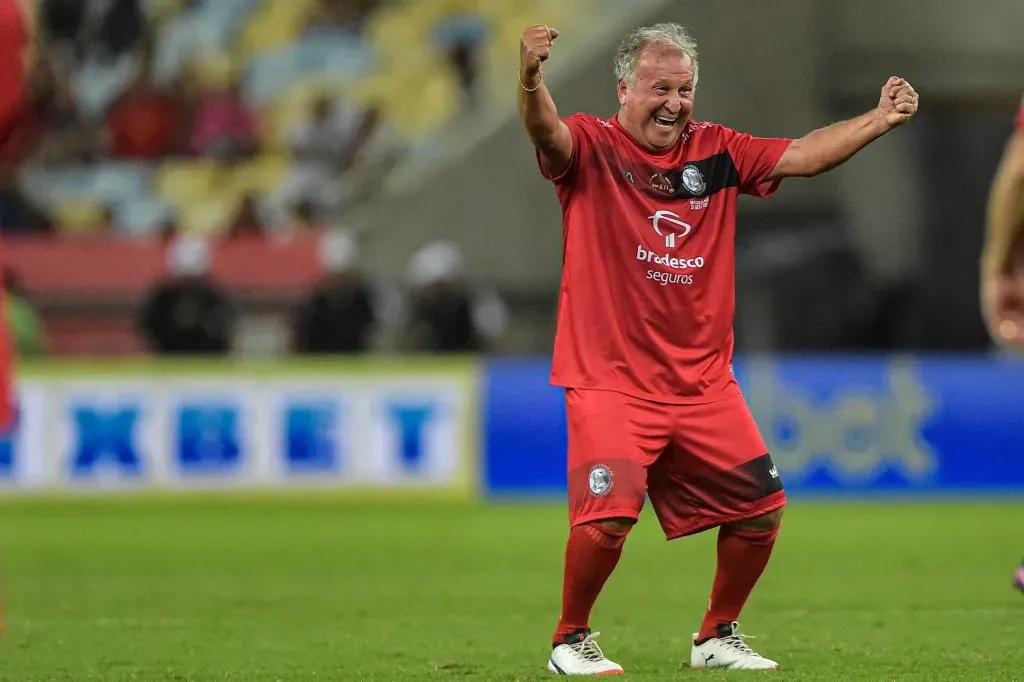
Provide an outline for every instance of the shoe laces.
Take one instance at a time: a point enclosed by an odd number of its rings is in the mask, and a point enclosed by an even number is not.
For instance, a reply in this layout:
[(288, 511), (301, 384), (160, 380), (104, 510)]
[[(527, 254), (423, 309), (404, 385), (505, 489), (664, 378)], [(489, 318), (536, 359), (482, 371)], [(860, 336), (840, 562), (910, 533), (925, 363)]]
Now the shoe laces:
[(726, 637), (720, 638), (720, 641), (735, 651), (743, 655), (752, 656), (760, 656), (748, 646), (745, 640), (755, 638), (755, 637), (736, 632)]
[(583, 640), (567, 645), (581, 658), (588, 662), (596, 663), (605, 660), (604, 654), (594, 640), (599, 636), (600, 632), (593, 632), (586, 635)]

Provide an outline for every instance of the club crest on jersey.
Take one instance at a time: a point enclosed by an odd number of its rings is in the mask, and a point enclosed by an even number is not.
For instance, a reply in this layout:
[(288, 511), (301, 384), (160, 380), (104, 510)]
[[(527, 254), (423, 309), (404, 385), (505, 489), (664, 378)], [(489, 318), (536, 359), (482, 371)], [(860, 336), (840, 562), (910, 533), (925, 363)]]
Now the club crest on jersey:
[(613, 485), (611, 469), (602, 464), (594, 466), (590, 471), (588, 477), (588, 485), (592, 494), (596, 496), (601, 496), (610, 491)]
[(650, 186), (656, 191), (666, 194), (674, 194), (676, 189), (674, 185), (664, 173), (656, 172), (650, 177), (649, 182)]
[(681, 178), (681, 182), (684, 188), (690, 193), (694, 195), (700, 195), (706, 190), (706, 182), (700, 170), (694, 164), (686, 164), (682, 171)]

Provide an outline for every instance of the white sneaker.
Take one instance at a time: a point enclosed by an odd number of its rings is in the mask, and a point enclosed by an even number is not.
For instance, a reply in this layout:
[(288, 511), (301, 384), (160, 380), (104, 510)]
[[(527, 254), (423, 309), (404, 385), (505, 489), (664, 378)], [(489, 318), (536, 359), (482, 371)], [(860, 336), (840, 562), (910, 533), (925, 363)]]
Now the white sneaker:
[(553, 648), (548, 663), (548, 672), (563, 675), (618, 675), (624, 672), (621, 666), (607, 659), (595, 641), (600, 632), (591, 632), (587, 630), (566, 637), (565, 642)]
[(758, 654), (745, 643), (746, 635), (738, 633), (738, 622), (718, 625), (718, 637), (709, 639), (701, 644), (697, 644), (698, 634), (693, 635), (694, 642), (691, 652), (690, 668), (723, 668), (741, 670), (774, 670), (779, 668), (779, 664)]

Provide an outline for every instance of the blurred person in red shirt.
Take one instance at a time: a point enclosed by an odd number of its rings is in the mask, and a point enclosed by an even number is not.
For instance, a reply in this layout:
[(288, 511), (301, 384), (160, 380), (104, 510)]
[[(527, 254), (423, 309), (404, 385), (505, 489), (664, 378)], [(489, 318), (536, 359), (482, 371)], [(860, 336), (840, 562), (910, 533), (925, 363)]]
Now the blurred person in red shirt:
[[(5, 165), (17, 162), (19, 156), (20, 130), (28, 113), (29, 97), (27, 82), (35, 60), (35, 7), (27, 0), (0, 0), (0, 160)], [(15, 420), (15, 411), (13, 403), (13, 351), (9, 328), (0, 305), (0, 405), (0, 427), (5, 433), (13, 427)], [(0, 634), (5, 625), (2, 605), (0, 601)]]
[[(1006, 143), (1003, 154), (990, 187), (986, 219), (986, 233), (982, 251), (980, 270), (981, 312), (991, 338), (1001, 347), (1018, 353), (1024, 350), (1024, 99), (1022, 99), (1013, 131)], [(1013, 574), (1013, 585), (1024, 592), (1024, 560)]]
[(152, 75), (151, 59), (147, 56), (131, 86), (112, 106), (107, 115), (107, 130), (109, 151), (112, 156), (122, 159), (154, 159), (163, 157), (175, 152), (183, 126), (182, 107), (173, 95), (154, 86)]

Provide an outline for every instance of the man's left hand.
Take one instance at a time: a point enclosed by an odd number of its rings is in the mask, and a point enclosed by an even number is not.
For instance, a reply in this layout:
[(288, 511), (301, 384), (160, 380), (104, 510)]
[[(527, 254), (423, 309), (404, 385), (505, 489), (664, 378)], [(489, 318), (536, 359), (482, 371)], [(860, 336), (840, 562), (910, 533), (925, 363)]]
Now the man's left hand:
[(905, 123), (917, 113), (919, 96), (910, 83), (897, 76), (892, 76), (883, 87), (877, 109), (881, 119), (890, 130)]

